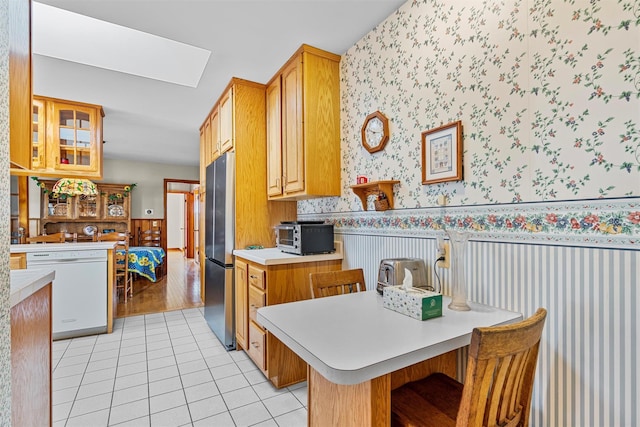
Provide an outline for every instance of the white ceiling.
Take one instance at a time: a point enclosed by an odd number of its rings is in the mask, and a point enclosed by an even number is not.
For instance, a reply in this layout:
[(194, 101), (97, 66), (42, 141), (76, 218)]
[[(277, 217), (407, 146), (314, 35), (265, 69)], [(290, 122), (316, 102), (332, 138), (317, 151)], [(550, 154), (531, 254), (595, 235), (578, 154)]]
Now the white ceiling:
[[(303, 42), (339, 54), (343, 53), (407, 0), (196, 0), (137, 0), (42, 0), (38, 2), (212, 51), (197, 88), (184, 86), (34, 54), (33, 73), (34, 94), (102, 105), (105, 111), (104, 128), (104, 157), (110, 159), (137, 159), (141, 161), (181, 165), (199, 165), (199, 127), (232, 76), (263, 83), (267, 82)], [(79, 41), (83, 35), (80, 31), (77, 35)], [(79, 48), (80, 43), (67, 48)]]

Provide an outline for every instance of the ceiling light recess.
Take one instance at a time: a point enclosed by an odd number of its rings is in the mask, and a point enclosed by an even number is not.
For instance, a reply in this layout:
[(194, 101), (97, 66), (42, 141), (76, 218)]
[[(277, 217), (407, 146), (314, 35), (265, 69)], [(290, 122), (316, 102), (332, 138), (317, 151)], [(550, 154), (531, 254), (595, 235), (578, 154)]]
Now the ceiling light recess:
[(40, 3), (33, 1), (33, 53), (101, 68), (196, 88), (211, 54), (211, 51), (151, 34)]

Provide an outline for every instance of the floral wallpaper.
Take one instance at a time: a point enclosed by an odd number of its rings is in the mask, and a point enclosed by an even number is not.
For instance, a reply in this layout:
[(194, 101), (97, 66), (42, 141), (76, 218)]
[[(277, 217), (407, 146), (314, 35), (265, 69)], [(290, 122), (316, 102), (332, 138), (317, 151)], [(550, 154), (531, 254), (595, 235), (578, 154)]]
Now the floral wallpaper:
[[(451, 206), (602, 199), (640, 197), (640, 0), (492, 0), (461, 2), (454, 0), (411, 0), (382, 22), (343, 55), (341, 63), (342, 196), (298, 202), (299, 214), (362, 211), (359, 199), (349, 188), (360, 174), (372, 180), (400, 179), (394, 190), (395, 210), (434, 207), (440, 194), (446, 195)], [(421, 132), (458, 120), (463, 123), (463, 181), (422, 185)], [(361, 145), (360, 131), (364, 118), (377, 109), (389, 118), (391, 138), (384, 150), (370, 155)], [(625, 219), (626, 233), (638, 233), (637, 223)]]

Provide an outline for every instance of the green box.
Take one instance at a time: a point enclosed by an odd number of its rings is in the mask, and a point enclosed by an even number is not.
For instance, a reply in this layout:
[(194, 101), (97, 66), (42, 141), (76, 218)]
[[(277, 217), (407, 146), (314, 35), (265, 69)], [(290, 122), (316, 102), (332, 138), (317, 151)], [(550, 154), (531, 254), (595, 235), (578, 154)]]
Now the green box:
[(410, 288), (406, 290), (401, 286), (387, 286), (383, 288), (383, 307), (387, 308), (400, 313), (419, 320), (425, 320), (442, 316), (442, 294), (418, 288)]

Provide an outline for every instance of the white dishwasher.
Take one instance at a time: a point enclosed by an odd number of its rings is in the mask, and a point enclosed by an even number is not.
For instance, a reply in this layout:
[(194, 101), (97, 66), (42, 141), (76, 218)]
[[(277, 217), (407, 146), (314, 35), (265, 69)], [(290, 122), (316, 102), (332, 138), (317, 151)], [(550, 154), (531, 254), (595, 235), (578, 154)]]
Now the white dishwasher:
[(35, 252), (27, 253), (27, 268), (31, 269), (47, 267), (55, 270), (55, 277), (52, 288), (52, 336), (54, 340), (107, 332), (107, 250), (63, 250), (61, 251)]

